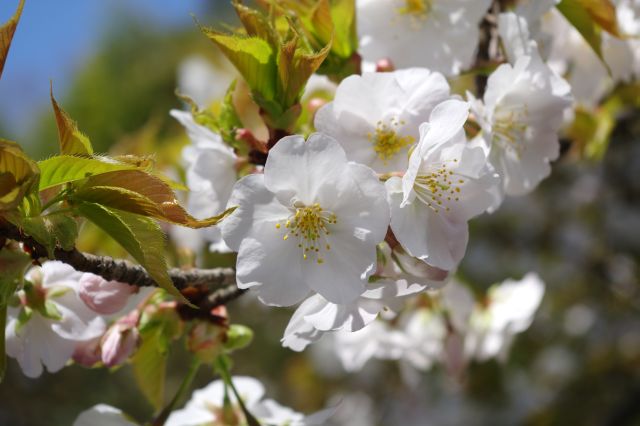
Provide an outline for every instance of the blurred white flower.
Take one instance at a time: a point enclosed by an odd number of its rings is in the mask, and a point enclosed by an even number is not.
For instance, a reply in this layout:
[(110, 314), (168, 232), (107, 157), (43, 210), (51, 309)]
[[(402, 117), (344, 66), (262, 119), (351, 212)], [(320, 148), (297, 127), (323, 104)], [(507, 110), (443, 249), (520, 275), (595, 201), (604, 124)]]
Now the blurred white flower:
[[(306, 417), (302, 414), (285, 407), (270, 399), (262, 399), (265, 392), (263, 385), (255, 378), (239, 376), (231, 379), (248, 411), (262, 424), (266, 426), (302, 426), (323, 425), (332, 414), (334, 410), (328, 409)], [(211, 383), (203, 389), (194, 391), (192, 397), (183, 409), (174, 411), (166, 421), (165, 426), (199, 426), (205, 424), (224, 424), (224, 399), (227, 394), (233, 409), (229, 415), (234, 416), (239, 425), (244, 425), (244, 416), (233, 393), (229, 390), (225, 391), (225, 384), (219, 380)]]
[(82, 273), (74, 270), (71, 266), (58, 262), (47, 262), (41, 267), (35, 267), (29, 270), (25, 277), (28, 281), (23, 289), (18, 292), (19, 306), (9, 306), (6, 330), (6, 355), (16, 358), (26, 376), (34, 378), (41, 375), (44, 365), (49, 372), (57, 372), (70, 360), (77, 344), (91, 340), (101, 335), (105, 330), (105, 321), (88, 307), (78, 295), (79, 283)]
[(390, 59), (397, 68), (420, 66), (449, 75), (457, 75), (472, 64), (479, 40), (479, 24), (491, 4), (491, 0), (357, 0), (358, 33), (360, 38), (360, 52), (365, 60), (375, 62), (381, 59)]
[(375, 173), (366, 166), (348, 162), (344, 151), (334, 139), (317, 132), (306, 141), (300, 136), (285, 137), (271, 150), (262, 175), (256, 174), (244, 177), (235, 186), (228, 206), (239, 206), (222, 224), (222, 234), (229, 247), (238, 252), (236, 276), (239, 288), (254, 288), (264, 303), (277, 306), (288, 306), (300, 302), (313, 290), (334, 303), (351, 303), (364, 292), (368, 277), (376, 270), (376, 246), (385, 236), (389, 221), (389, 210), (384, 190)]
[[(541, 302), (545, 289), (545, 284), (536, 273), (529, 273), (518, 281), (509, 279), (489, 289), (486, 300), (478, 302), (470, 314), (468, 326), (463, 331), (465, 338), (465, 353), (467, 358), (482, 361), (496, 357), (502, 361), (506, 359), (515, 335), (528, 329)], [(449, 306), (450, 309), (455, 311), (456, 306)]]
[(482, 128), (482, 139), (489, 152), (490, 162), (501, 176), (504, 192), (509, 195), (520, 195), (532, 191), (551, 171), (550, 162), (558, 158), (559, 152), (558, 133), (562, 125), (563, 113), (573, 103), (569, 85), (553, 73), (539, 57), (534, 44), (530, 56), (526, 54), (519, 56), (514, 65), (502, 64), (489, 78), (483, 102), (476, 100), (469, 94), (475, 116)]
[(500, 181), (489, 165), (484, 149), (467, 143), (463, 128), (468, 116), (468, 103), (455, 100), (448, 100), (438, 105), (433, 111), (428, 122), (420, 126), (420, 141), (411, 156), (408, 170), (402, 178), (394, 177), (385, 182), (391, 207), (391, 227), (397, 239), (409, 254), (435, 267), (449, 271), (454, 270), (464, 255), (468, 239), (468, 220), (500, 202), (496, 188)]
[[(187, 167), (187, 185), (190, 190), (187, 205), (188, 211), (196, 217), (202, 219), (214, 216), (223, 212), (237, 178), (236, 163), (237, 158), (232, 148), (225, 144), (220, 136), (204, 126), (197, 124), (190, 112), (172, 110), (171, 115), (179, 121), (185, 128), (192, 144), (183, 149), (183, 158)], [(219, 228), (214, 226), (195, 231), (211, 244), (210, 249), (214, 251), (229, 251), (227, 247), (222, 240)]]
[(386, 73), (366, 73), (361, 76), (353, 75), (342, 81), (338, 87), (334, 100), (320, 109), (315, 116), (315, 126), (317, 130), (334, 137), (345, 149), (348, 159), (368, 166), (380, 173), (399, 171), (407, 169), (409, 149), (418, 141), (420, 124), (428, 120), (432, 110), (439, 103), (449, 98), (450, 88), (445, 78), (440, 74), (421, 68), (414, 68)]
[(72, 426), (138, 426), (138, 424), (132, 421), (128, 420), (122, 411), (114, 407), (104, 404), (98, 404), (83, 412), (78, 416)]
[(219, 58), (220, 65), (216, 67), (206, 58), (200, 55), (192, 55), (183, 60), (178, 67), (178, 92), (191, 98), (199, 107), (204, 108), (208, 107), (211, 103), (224, 97), (227, 90), (237, 73), (228, 61), (221, 54)]

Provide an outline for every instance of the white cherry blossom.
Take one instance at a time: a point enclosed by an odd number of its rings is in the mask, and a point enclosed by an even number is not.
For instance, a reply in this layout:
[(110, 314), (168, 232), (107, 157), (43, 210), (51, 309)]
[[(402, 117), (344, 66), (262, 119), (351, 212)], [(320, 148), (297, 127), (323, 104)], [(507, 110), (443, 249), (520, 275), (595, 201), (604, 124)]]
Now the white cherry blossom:
[(468, 358), (472, 358), (482, 361), (496, 357), (504, 361), (507, 355), (515, 335), (528, 329), (541, 302), (544, 294), (545, 287), (544, 283), (536, 273), (529, 273), (520, 280), (507, 280), (500, 284), (491, 288), (484, 303), (477, 303), (469, 318), (469, 323), (465, 336), (465, 353)]
[(391, 227), (395, 236), (409, 254), (435, 267), (449, 271), (454, 270), (464, 255), (468, 239), (467, 220), (498, 204), (499, 200), (497, 189), (499, 179), (488, 163), (484, 148), (468, 144), (462, 128), (468, 117), (468, 103), (450, 99), (437, 106), (432, 113), (429, 121), (420, 127), (420, 141), (411, 156), (409, 167), (403, 178), (393, 177), (386, 182), (392, 212)]
[(476, 118), (482, 126), (482, 137), (490, 153), (490, 162), (501, 176), (505, 193), (509, 195), (520, 195), (532, 191), (551, 171), (550, 162), (558, 158), (559, 152), (558, 133), (562, 125), (564, 112), (572, 103), (570, 87), (550, 70), (537, 53), (532, 52), (531, 56), (523, 55), (518, 58), (513, 66), (509, 64), (502, 64), (489, 78), (483, 103), (474, 100), (473, 108)]
[[(238, 376), (231, 379), (248, 411), (262, 424), (266, 426), (302, 426), (323, 425), (332, 414), (334, 410), (330, 409), (319, 412), (306, 417), (302, 414), (283, 406), (271, 399), (263, 399), (265, 391), (264, 386), (257, 380), (250, 377)], [(205, 424), (223, 424), (223, 403), (225, 395), (225, 385), (223, 381), (219, 380), (211, 383), (203, 389), (196, 390), (184, 408), (173, 412), (166, 421), (165, 426), (197, 426)], [(235, 415), (238, 419), (245, 419), (234, 394), (230, 389), (227, 393), (230, 399)], [(246, 424), (241, 420), (239, 425)]]
[(101, 335), (105, 330), (105, 321), (88, 307), (78, 295), (78, 283), (83, 273), (74, 270), (71, 266), (58, 262), (47, 262), (41, 267), (33, 267), (24, 278), (29, 282), (18, 293), (20, 304), (14, 307), (9, 307), (6, 330), (6, 347), (7, 355), (16, 358), (26, 376), (34, 378), (40, 376), (43, 371), (43, 365), (50, 372), (58, 372), (71, 358), (77, 344), (91, 340)]
[(365, 60), (373, 62), (388, 58), (399, 68), (421, 66), (449, 75), (457, 75), (472, 64), (479, 40), (479, 23), (491, 4), (491, 0), (357, 0), (358, 33), (360, 38), (360, 52)]
[(219, 62), (216, 66), (208, 59), (200, 55), (191, 55), (183, 60), (178, 67), (178, 92), (191, 98), (199, 107), (204, 108), (208, 107), (213, 102), (222, 98), (235, 77), (237, 73), (228, 61), (221, 55), (217, 58)]
[[(172, 110), (171, 115), (179, 121), (185, 128), (192, 144), (183, 149), (183, 158), (187, 166), (187, 185), (190, 190), (187, 205), (189, 212), (198, 218), (202, 219), (214, 216), (223, 212), (237, 178), (236, 163), (237, 158), (232, 148), (225, 144), (220, 135), (197, 123), (191, 113), (183, 111)], [(214, 251), (229, 251), (222, 240), (219, 228), (215, 226), (194, 231), (211, 244), (210, 249)], [(185, 235), (178, 231), (177, 236)]]
[(361, 76), (357, 75), (350, 76), (341, 82), (337, 89), (334, 100), (320, 109), (315, 116), (315, 126), (317, 130), (334, 137), (345, 149), (348, 159), (369, 166), (379, 173), (402, 171), (407, 167), (409, 149), (418, 141), (420, 124), (428, 120), (433, 108), (450, 97), (450, 89), (446, 79), (440, 74), (421, 67), (386, 73), (365, 73)]
[(279, 306), (288, 306), (300, 302), (313, 290), (334, 303), (351, 303), (364, 292), (368, 277), (376, 270), (376, 246), (385, 236), (389, 221), (389, 210), (383, 187), (374, 172), (366, 166), (348, 162), (344, 151), (334, 139), (317, 132), (306, 141), (300, 136), (285, 137), (271, 150), (262, 175), (256, 174), (243, 177), (235, 186), (228, 205), (238, 207), (222, 224), (222, 234), (229, 247), (238, 252), (236, 277), (239, 288), (254, 288), (264, 303)]
[(98, 404), (83, 412), (78, 416), (72, 426), (138, 426), (138, 423), (128, 420), (124, 413), (120, 410), (114, 407), (104, 404)]
[(322, 337), (324, 333), (338, 331), (355, 332), (365, 327), (381, 315), (387, 318), (392, 317), (403, 308), (408, 298), (429, 289), (442, 288), (450, 276), (447, 272), (434, 268), (419, 260), (409, 256), (399, 247), (392, 252), (387, 243), (379, 244), (379, 264), (375, 282), (369, 284), (366, 291), (354, 303), (343, 305), (330, 303), (317, 294), (310, 297), (301, 304), (293, 315), (285, 331), (282, 340), (283, 346), (296, 351), (301, 351)]

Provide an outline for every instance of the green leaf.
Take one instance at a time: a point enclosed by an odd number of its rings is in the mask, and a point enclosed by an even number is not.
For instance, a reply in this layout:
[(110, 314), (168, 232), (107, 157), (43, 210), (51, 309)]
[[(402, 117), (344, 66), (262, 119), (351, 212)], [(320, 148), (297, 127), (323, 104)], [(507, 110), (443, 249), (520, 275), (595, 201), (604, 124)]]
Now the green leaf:
[(7, 246), (0, 250), (0, 306), (6, 306), (10, 298), (22, 281), (26, 270), (31, 265), (31, 257), (17, 247), (14, 249)]
[(40, 191), (63, 184), (80, 180), (93, 176), (116, 171), (131, 170), (140, 169), (136, 165), (124, 163), (110, 159), (106, 157), (99, 157), (87, 158), (68, 155), (60, 155), (38, 162), (41, 173), (39, 188)]
[(290, 42), (283, 46), (278, 58), (280, 80), (282, 87), (282, 95), (284, 98), (284, 106), (290, 107), (298, 103), (308, 80), (320, 66), (327, 56), (331, 47), (331, 41), (318, 52), (309, 54), (305, 53), (303, 49), (298, 46), (297, 39), (293, 38)]
[(274, 51), (267, 41), (260, 38), (240, 35), (233, 35), (220, 33), (211, 29), (201, 28), (204, 34), (220, 48), (223, 53), (234, 65), (243, 77), (251, 89), (256, 92), (266, 99), (274, 99), (276, 92), (276, 75), (277, 71), (276, 67)]
[(592, 49), (603, 62), (607, 66), (602, 55), (601, 44), (602, 44), (601, 33), (602, 29), (616, 36), (620, 36), (615, 10), (615, 8), (610, 0), (562, 0), (556, 7), (584, 38)]
[(62, 249), (67, 251), (71, 250), (75, 247), (75, 243), (78, 236), (78, 225), (75, 219), (71, 216), (64, 214), (53, 214), (48, 216), (49, 226), (51, 232), (57, 244), (59, 244)]
[(24, 0), (21, 0), (16, 11), (12, 17), (4, 24), (0, 28), (0, 77), (1, 77), (15, 31), (17, 27), (24, 5)]
[(152, 219), (115, 209), (111, 209), (95, 203), (83, 202), (76, 206), (77, 212), (88, 219), (107, 233), (116, 241), (136, 260), (140, 263), (159, 286), (182, 302), (189, 304), (182, 294), (175, 288), (167, 270), (168, 269), (164, 255), (165, 251), (165, 237), (161, 229)]
[(15, 209), (20, 205), (24, 196), (30, 191), (36, 188), (39, 174), (38, 166), (24, 153), (19, 145), (13, 142), (0, 139), (0, 212)]
[(47, 218), (42, 216), (26, 216), (16, 213), (12, 213), (5, 216), (5, 219), (19, 228), (20, 228), (23, 233), (31, 237), (44, 247), (47, 251), (48, 257), (53, 257), (56, 242), (49, 225)]
[(129, 170), (102, 174), (90, 178), (73, 194), (72, 199), (78, 201), (88, 201), (124, 211), (154, 218), (192, 228), (200, 228), (212, 226), (218, 223), (234, 210), (229, 210), (211, 218), (199, 220), (188, 214), (180, 204), (170, 186), (161, 179), (142, 170)]
[(134, 376), (139, 387), (144, 395), (155, 409), (161, 409), (163, 405), (166, 373), (166, 368), (168, 356), (168, 349), (167, 341), (162, 335), (161, 329), (156, 329), (151, 332), (142, 334), (142, 344), (132, 359)]
[(61, 154), (72, 155), (89, 156), (93, 154), (93, 148), (88, 137), (79, 130), (76, 122), (72, 120), (70, 116), (58, 105), (53, 95), (52, 84), (51, 86), (50, 96), (55, 115), (56, 123), (58, 131)]

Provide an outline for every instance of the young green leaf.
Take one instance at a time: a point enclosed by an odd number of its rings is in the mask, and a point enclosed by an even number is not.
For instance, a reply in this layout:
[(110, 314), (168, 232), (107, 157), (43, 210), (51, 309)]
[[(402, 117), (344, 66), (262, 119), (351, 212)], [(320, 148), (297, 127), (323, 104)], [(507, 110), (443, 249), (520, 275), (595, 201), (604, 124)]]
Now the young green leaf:
[(156, 218), (165, 221), (193, 228), (200, 228), (212, 226), (218, 223), (232, 211), (226, 211), (220, 215), (205, 219), (199, 220), (188, 214), (180, 204), (170, 186), (159, 178), (144, 171), (138, 170), (129, 170), (102, 174), (88, 178), (84, 184), (80, 186), (73, 196), (74, 200), (89, 201), (120, 210)]
[(37, 164), (28, 157), (16, 143), (0, 139), (0, 212), (15, 209), (21, 202), (26, 193), (37, 187), (39, 172)]
[(21, 0), (16, 11), (12, 17), (4, 24), (0, 28), (0, 76), (1, 78), (4, 66), (6, 61), (13, 37), (19, 21), (24, 5), (24, 0)]
[(93, 154), (93, 149), (89, 138), (78, 129), (77, 124), (57, 103), (53, 95), (53, 90), (51, 84), (50, 96), (52, 105), (54, 110), (59, 139), (61, 154), (68, 155), (72, 155), (89, 156)]
[(106, 157), (96, 157), (88, 158), (69, 155), (60, 155), (38, 162), (38, 166), (40, 167), (41, 175), (39, 186), (40, 191), (63, 184), (80, 180), (93, 176), (116, 171), (132, 170), (141, 169), (134, 164), (123, 163)]
[(252, 90), (262, 95), (265, 99), (272, 100), (276, 95), (276, 78), (277, 70), (274, 51), (267, 41), (256, 37), (251, 37), (240, 35), (232, 35), (220, 33), (210, 29), (202, 28), (203, 33), (220, 48), (223, 53), (234, 65), (238, 70)]
[(161, 229), (152, 219), (123, 211), (109, 208), (96, 203), (83, 202), (76, 206), (77, 212), (92, 222), (106, 232), (126, 250), (134, 259), (140, 263), (159, 286), (182, 302), (190, 304), (175, 287), (168, 273), (168, 267), (164, 256), (165, 248), (165, 237)]
[(620, 36), (617, 20), (614, 7), (610, 0), (562, 0), (556, 7), (584, 38), (592, 49), (604, 63), (601, 47), (602, 42), (601, 33), (603, 29), (615, 36)]

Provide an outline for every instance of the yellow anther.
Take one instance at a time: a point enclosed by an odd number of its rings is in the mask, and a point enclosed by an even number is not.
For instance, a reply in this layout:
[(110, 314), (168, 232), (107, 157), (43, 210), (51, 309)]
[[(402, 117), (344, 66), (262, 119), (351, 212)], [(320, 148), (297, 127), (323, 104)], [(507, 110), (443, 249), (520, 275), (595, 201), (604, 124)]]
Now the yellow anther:
[(385, 163), (401, 151), (410, 146), (415, 142), (415, 138), (412, 136), (405, 136), (399, 135), (396, 131), (398, 126), (405, 123), (403, 121), (399, 121), (392, 119), (389, 126), (379, 121), (374, 133), (368, 133), (367, 137), (372, 143), (375, 151), (379, 158), (383, 160)]

